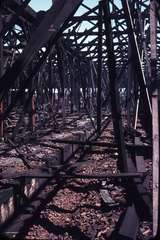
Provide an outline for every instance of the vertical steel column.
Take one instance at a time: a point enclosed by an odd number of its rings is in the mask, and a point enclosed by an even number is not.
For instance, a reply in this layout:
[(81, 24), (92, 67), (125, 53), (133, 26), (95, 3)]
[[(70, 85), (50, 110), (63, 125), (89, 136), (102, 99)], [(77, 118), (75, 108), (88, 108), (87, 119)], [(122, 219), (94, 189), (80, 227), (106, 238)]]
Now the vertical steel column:
[(99, 135), (101, 131), (101, 107), (102, 103), (101, 103), (102, 81), (102, 34), (103, 28), (102, 30), (103, 24), (103, 18), (102, 13), (103, 15), (102, 6), (103, 8), (102, 1), (100, 1), (99, 3), (99, 7), (98, 24), (98, 69), (97, 73), (98, 77), (97, 82), (97, 134)]
[[(157, 89), (152, 93), (152, 130), (153, 150), (153, 236), (155, 237), (157, 234), (159, 230), (159, 156), (160, 152), (159, 147), (159, 114), (158, 97), (158, 93), (159, 89), (155, 88)], [(152, 82), (156, 82), (157, 79), (156, 74), (156, 68), (157, 48), (156, 44), (157, 42), (157, 27), (156, 6), (156, 0), (151, 0), (150, 3), (150, 30), (151, 50), (151, 78)]]
[(152, 111), (151, 106), (151, 104), (148, 91), (146, 84), (144, 73), (142, 68), (142, 64), (139, 50), (137, 40), (135, 33), (133, 21), (131, 14), (129, 3), (129, 1), (127, 0), (122, 0), (122, 4), (124, 11), (125, 16), (128, 29), (128, 34), (132, 50), (134, 59), (134, 64), (135, 70), (137, 73), (138, 78), (136, 79), (139, 81), (141, 96), (142, 94), (143, 105), (143, 109), (145, 109), (145, 113), (144, 113), (146, 121), (148, 123), (151, 118)]
[(118, 148), (118, 156), (119, 154), (118, 162), (118, 166), (121, 171), (124, 172), (128, 170), (127, 163), (124, 137), (122, 124), (121, 113), (120, 105), (120, 101), (117, 83), (116, 80), (117, 76), (116, 71), (116, 63), (114, 53), (113, 41), (112, 34), (111, 22), (109, 5), (109, 1), (103, 0), (104, 21), (105, 25), (106, 44), (107, 48), (108, 58), (108, 62), (109, 82), (110, 89), (111, 103), (111, 108), (112, 114), (113, 124), (115, 135), (115, 141), (117, 142)]
[(64, 72), (63, 57), (62, 48), (61, 50), (60, 42), (57, 42), (56, 48), (57, 52), (57, 58), (58, 68), (60, 80), (61, 88), (60, 94), (60, 98), (62, 113), (63, 122), (64, 124), (66, 114), (65, 105), (65, 86), (64, 79), (65, 81), (64, 76)]
[(52, 104), (52, 100), (53, 90), (52, 92), (53, 86), (52, 82), (53, 80), (53, 72), (52, 59), (52, 55), (50, 55), (49, 58), (49, 82), (48, 80), (49, 84), (49, 97), (51, 101), (51, 106)]
[[(74, 82), (75, 80), (74, 87), (75, 87), (74, 94), (75, 97), (73, 98), (75, 98), (76, 110), (80, 111), (80, 82), (82, 82), (82, 78), (81, 63), (81, 59), (77, 59), (77, 67), (78, 69), (79, 70), (75, 71), (75, 78)], [(80, 50), (79, 47), (76, 34), (76, 32), (74, 29), (74, 37), (76, 49), (79, 51)]]
[(36, 122), (35, 111), (36, 110), (35, 107), (35, 95), (33, 94), (31, 101), (31, 109), (32, 107), (31, 112), (31, 119), (32, 127), (32, 131), (35, 131)]
[[(2, 77), (3, 73), (3, 39), (4, 38), (0, 37), (0, 78)], [(4, 121), (2, 120), (0, 120), (0, 138), (3, 139), (4, 135)], [(0, 13), (0, 32), (2, 31), (3, 27), (3, 22), (1, 12)], [(4, 109), (3, 103), (3, 99), (0, 103), (0, 113), (3, 113)]]
[(63, 64), (62, 53), (59, 42), (58, 41), (56, 46), (57, 54), (57, 58), (58, 70), (60, 79), (61, 91), (61, 97), (64, 98), (64, 73)]
[[(132, 62), (133, 61), (129, 62), (128, 67), (128, 74), (127, 89), (127, 120), (128, 128), (132, 127), (131, 126), (131, 96), (132, 98), (131, 94), (132, 96), (131, 91), (132, 87), (130, 86), (132, 85), (133, 75), (132, 75), (133, 73), (132, 69), (133, 65)], [(130, 59), (132, 55), (131, 47), (130, 45), (130, 41), (128, 44), (128, 59)]]

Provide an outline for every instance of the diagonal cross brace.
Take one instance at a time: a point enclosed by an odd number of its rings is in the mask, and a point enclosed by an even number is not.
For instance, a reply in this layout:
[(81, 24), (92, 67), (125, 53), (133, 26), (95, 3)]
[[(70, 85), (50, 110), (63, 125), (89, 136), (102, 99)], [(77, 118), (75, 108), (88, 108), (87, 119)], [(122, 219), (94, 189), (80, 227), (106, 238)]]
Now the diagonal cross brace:
[(22, 53), (12, 66), (12, 67), (7, 70), (0, 80), (0, 89), (1, 99), (5, 94), (8, 90), (14, 83), (19, 76), (31, 61), (32, 61), (38, 50), (42, 48), (49, 40), (57, 35), (65, 23), (70, 20), (70, 18), (75, 12), (79, 6), (82, 2), (82, 0), (67, 0), (69, 1), (64, 0), (58, 1), (60, 0), (55, 0), (52, 7), (50, 8), (46, 14), (40, 25), (34, 33), (31, 38), (29, 42)]

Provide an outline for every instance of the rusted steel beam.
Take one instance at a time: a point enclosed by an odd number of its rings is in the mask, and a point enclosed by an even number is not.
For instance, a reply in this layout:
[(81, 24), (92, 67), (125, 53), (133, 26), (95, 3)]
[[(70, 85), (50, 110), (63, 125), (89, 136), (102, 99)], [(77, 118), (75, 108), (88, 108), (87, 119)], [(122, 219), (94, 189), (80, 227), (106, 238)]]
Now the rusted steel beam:
[(32, 127), (32, 131), (35, 131), (36, 123), (36, 115), (35, 114), (36, 108), (35, 104), (36, 106), (36, 98), (34, 94), (33, 95), (31, 101), (31, 122), (32, 126), (30, 127)]
[[(159, 175), (159, 170), (160, 164), (159, 166), (160, 156), (160, 152), (159, 147), (160, 149), (159, 138), (159, 107), (158, 100), (159, 92), (159, 88), (156, 88), (154, 92), (152, 94), (152, 131), (153, 151), (153, 157), (152, 155), (153, 161), (153, 236), (155, 237), (159, 232), (160, 234), (159, 225)], [(156, 67), (157, 57), (157, 26), (156, 5), (156, 0), (151, 0), (150, 3), (150, 31), (151, 51), (151, 81), (153, 82), (157, 82), (157, 75), (156, 71), (157, 71)]]
[(66, 177), (71, 178), (76, 178), (91, 179), (101, 179), (114, 178), (112, 179), (119, 178), (143, 178), (144, 176), (144, 174), (142, 173), (126, 173), (110, 174), (101, 174), (103, 173), (99, 174), (98, 173), (96, 174), (83, 174), (75, 173), (74, 175), (74, 173), (71, 175), (66, 175)]
[(101, 130), (101, 108), (102, 103), (101, 101), (102, 97), (101, 92), (102, 94), (102, 36), (103, 28), (102, 30), (103, 24), (103, 15), (102, 17), (103, 12), (103, 8), (102, 1), (100, 1), (99, 3), (99, 7), (98, 24), (98, 61), (97, 78), (97, 133), (100, 134)]
[(119, 230), (116, 237), (115, 236), (115, 240), (135, 240), (137, 239), (137, 235), (139, 226), (139, 219), (135, 218), (135, 207), (132, 203), (132, 205), (128, 207), (121, 217), (119, 222), (120, 226)]
[[(24, 0), (22, 4), (22, 1), (18, 0), (13, 0), (5, 1), (7, 0), (2, 0), (2, 5), (4, 1), (5, 6), (5, 10), (6, 10), (10, 13), (14, 15), (14, 14), (18, 12), (20, 22), (21, 22), (25, 21), (29, 23), (33, 23), (35, 20), (37, 16), (36, 12), (28, 5), (30, 3), (26, 1), (30, 1), (28, 0)], [(25, 5), (27, 6), (22, 10), (24, 11), (21, 11), (22, 9)], [(6, 3), (7, 1), (7, 5)], [(27, 3), (27, 5), (25, 4)]]
[[(98, 6), (95, 7), (84, 13), (84, 14), (79, 17), (79, 19), (78, 23), (73, 27), (77, 28), (82, 21), (89, 15), (93, 13), (94, 13), (94, 10), (95, 12), (98, 8)], [(69, 23), (68, 27), (70, 27), (74, 24), (75, 24), (74, 16), (71, 20), (71, 23)]]
[(118, 157), (119, 155), (118, 165), (119, 169), (123, 172), (127, 172), (127, 165), (125, 145), (124, 138), (122, 123), (119, 94), (116, 79), (117, 79), (116, 68), (116, 64), (114, 52), (113, 41), (112, 31), (110, 15), (109, 2), (104, 0), (103, 1), (104, 20), (105, 28), (106, 42), (108, 57), (108, 63), (107, 61), (110, 82), (109, 80), (109, 84), (110, 86), (111, 106), (112, 116), (114, 129), (115, 135), (115, 141), (117, 142), (118, 148)]
[[(4, 138), (4, 120), (0, 120), (0, 139), (3, 140)], [(0, 104), (0, 114), (3, 114), (4, 110), (4, 102), (3, 100)]]
[(17, 21), (20, 15), (25, 14), (25, 9), (31, 0), (26, 0), (22, 3), (24, 4), (18, 4), (18, 6), (17, 10), (9, 19), (5, 25), (0, 31), (0, 36), (3, 37), (5, 36), (3, 35), (5, 35), (7, 31), (9, 31), (13, 28)]
[[(4, 60), (3, 51), (3, 39), (0, 35), (0, 78), (2, 77), (3, 73), (3, 58)], [(4, 135), (4, 121), (2, 120), (0, 120), (0, 138), (3, 139)], [(3, 22), (1, 12), (0, 13), (0, 32), (3, 28)], [(0, 113), (3, 114), (3, 109), (4, 111), (3, 106), (4, 108), (3, 104), (3, 100), (0, 104)]]
[[(11, 68), (7, 70), (0, 80), (1, 84), (0, 90), (1, 94), (1, 99), (4, 97), (9, 88), (13, 86), (14, 83), (22, 72), (28, 65), (32, 60), (34, 56), (37, 52), (44, 44), (48, 43), (45, 51), (42, 56), (29, 75), (22, 83), (19, 89), (16, 94), (12, 99), (11, 103), (7, 108), (2, 118), (5, 119), (8, 115), (20, 97), (22, 92), (24, 92), (27, 87), (31, 84), (34, 77), (40, 69), (53, 49), (56, 42), (66, 28), (69, 21), (79, 6), (82, 0), (72, 1), (74, 0), (64, 1), (59, 2), (58, 0), (54, 1), (54, 5), (50, 9), (40, 25), (31, 38), (31, 39), (23, 52), (15, 62)], [(54, 14), (54, 18), (52, 17)], [(53, 26), (54, 23), (54, 28)]]
[(36, 30), (32, 36), (29, 42), (22, 53), (19, 57), (15, 62), (11, 68), (7, 70), (5, 74), (0, 80), (1, 84), (0, 91), (1, 96), (3, 97), (8, 90), (14, 83), (18, 77), (26, 67), (32, 60), (35, 55), (38, 51), (40, 49), (52, 38), (56, 37), (56, 36), (61, 29), (64, 24), (66, 23), (76, 10), (79, 6), (82, 1), (83, 0), (77, 0), (75, 1), (71, 0), (67, 1), (67, 2), (63, 0), (61, 1), (55, 0), (54, 3), (45, 16), (40, 25)]
[(133, 21), (128, 0), (124, 0), (123, 2), (122, 0), (123, 9), (125, 14), (128, 30), (128, 34), (132, 50), (132, 54), (134, 59), (134, 63), (135, 71), (137, 72), (138, 78), (137, 78), (139, 82), (141, 94), (142, 94), (143, 104), (143, 105), (145, 109), (145, 115), (146, 113), (148, 117), (147, 121), (149, 121), (149, 118), (151, 118), (152, 111), (151, 104), (147, 87), (144, 74), (142, 68), (142, 64), (139, 51), (138, 44), (135, 33)]
[[(76, 173), (68, 174), (64, 172), (62, 173), (59, 171), (55, 168), (55, 172), (52, 168), (52, 172), (50, 173), (45, 173), (47, 172), (40, 170), (42, 169), (37, 170), (37, 169), (28, 170), (27, 172), (23, 173), (11, 173), (6, 171), (6, 172), (0, 174), (0, 179), (10, 179), (31, 178), (53, 178), (57, 176), (59, 176), (59, 178), (73, 178), (94, 179), (100, 179), (100, 180), (109, 178), (110, 179), (115, 179), (119, 178), (126, 179), (133, 179), (133, 178), (142, 180), (143, 181), (144, 176), (145, 178), (145, 174), (143, 173), (127, 173), (109, 174), (98, 173), (96, 174), (82, 174)], [(59, 167), (61, 167), (60, 165)]]

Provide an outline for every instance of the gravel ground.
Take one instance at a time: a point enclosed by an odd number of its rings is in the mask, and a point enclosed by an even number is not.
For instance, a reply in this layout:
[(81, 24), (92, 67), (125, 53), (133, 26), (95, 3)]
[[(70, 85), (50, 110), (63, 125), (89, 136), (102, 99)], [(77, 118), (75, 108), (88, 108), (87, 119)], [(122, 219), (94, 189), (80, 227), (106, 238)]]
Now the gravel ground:
[[(39, 218), (35, 220), (34, 225), (31, 226), (25, 239), (54, 239), (60, 240), (65, 239), (69, 240), (75, 239), (106, 240), (114, 229), (117, 222), (124, 208), (117, 205), (116, 207), (107, 207), (102, 200), (100, 193), (98, 180), (75, 179), (67, 182), (64, 187), (56, 195), (44, 208), (39, 214)], [(116, 162), (117, 160), (115, 155), (112, 159), (110, 154), (104, 153), (102, 154), (89, 154), (84, 158), (89, 161), (87, 165), (85, 164), (78, 168), (78, 173), (85, 173), (89, 174), (94, 173), (117, 173)], [(124, 189), (110, 184), (108, 187), (108, 191), (111, 198), (113, 198), (116, 204), (120, 200), (125, 200), (125, 193)], [(111, 126), (109, 132), (103, 134), (100, 141), (113, 142), (112, 131), (113, 133)], [(101, 148), (97, 149), (101, 151)]]
[[(57, 193), (44, 207), (39, 213), (38, 217), (34, 220), (34, 224), (26, 227), (30, 228), (22, 239), (38, 239), (73, 240), (71, 239), (80, 240), (102, 240), (109, 239), (110, 234), (113, 232), (121, 214), (125, 209), (126, 197), (126, 193), (123, 187), (113, 184), (107, 184), (103, 181), (103, 185), (107, 185), (106, 189), (111, 200), (113, 200), (113, 205), (104, 204), (100, 188), (102, 186), (102, 182), (95, 179), (90, 180), (82, 179), (70, 179), (65, 182), (63, 187)], [(97, 174), (95, 173), (115, 174), (118, 172), (117, 167), (117, 158), (118, 154), (116, 150), (110, 153), (106, 151), (105, 147), (94, 147), (91, 148), (90, 153), (85, 156), (86, 164), (85, 161), (81, 165), (77, 165), (77, 173), (84, 174)], [(47, 158), (54, 153), (54, 149), (47, 147), (36, 146), (35, 150), (33, 145), (28, 144), (20, 149), (23, 153), (29, 154), (35, 152), (36, 160), (35, 162), (34, 155), (30, 159), (30, 164), (35, 168), (39, 163), (39, 166), (45, 164), (45, 158)], [(151, 235), (151, 224), (147, 222), (141, 222), (140, 225), (139, 236), (138, 240), (141, 240)], [(103, 133), (100, 139), (100, 141), (114, 144), (112, 123), (107, 130)], [(16, 157), (17, 171), (21, 171), (26, 169), (19, 158), (16, 155), (15, 149), (9, 153), (12, 158)], [(145, 160), (146, 168), (150, 173), (150, 179), (151, 177), (151, 160)], [(50, 185), (46, 188), (48, 192), (53, 191), (55, 186)], [(79, 157), (78, 153), (75, 159), (71, 161), (73, 165)], [(6, 163), (7, 156), (0, 160)], [(11, 160), (9, 163), (11, 168), (14, 167)], [(152, 183), (150, 180), (150, 189), (152, 189)], [(98, 151), (102, 153), (94, 153), (94, 151)], [(142, 132), (143, 138), (146, 135)], [(8, 166), (3, 165), (3, 169)]]

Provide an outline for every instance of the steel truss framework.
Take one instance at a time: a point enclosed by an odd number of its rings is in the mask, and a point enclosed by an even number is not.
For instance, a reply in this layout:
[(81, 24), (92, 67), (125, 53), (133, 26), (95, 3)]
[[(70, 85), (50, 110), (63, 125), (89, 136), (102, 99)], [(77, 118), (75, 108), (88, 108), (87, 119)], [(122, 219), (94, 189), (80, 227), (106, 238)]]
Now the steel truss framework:
[[(132, 214), (136, 227), (142, 215), (137, 213), (137, 203), (145, 209), (147, 217), (153, 216), (153, 235), (158, 234), (159, 216), (159, 107), (158, 99), (159, 93), (159, 86), (158, 82), (160, 62), (160, 10), (159, 1), (153, 0), (95, 0), (95, 7), (91, 8), (87, 0), (54, 0), (53, 5), (47, 12), (41, 11), (37, 13), (28, 6), (31, 0), (1, 0), (0, 17), (0, 108), (1, 115), (0, 130), (1, 139), (12, 138), (15, 142), (18, 138), (21, 125), (33, 134), (46, 123), (51, 125), (55, 130), (62, 127), (65, 122), (65, 116), (69, 113), (87, 114), (95, 131), (100, 135), (103, 121), (106, 113), (112, 113), (115, 138), (118, 148), (119, 157), (118, 164), (119, 170), (124, 174), (138, 172), (138, 168), (131, 162), (125, 142), (124, 130), (131, 134), (134, 144), (134, 152), (137, 146), (136, 140), (138, 117), (147, 131), (148, 138), (153, 140), (153, 211), (151, 214), (151, 199), (147, 196), (135, 199), (132, 204)], [(8, 131), (7, 127), (10, 117), (17, 107), (18, 120), (12, 131)], [(139, 188), (134, 178), (135, 192), (143, 193), (143, 185)], [(127, 123), (124, 127), (123, 120), (124, 115), (127, 119)], [(61, 126), (57, 120), (60, 115), (62, 119)], [(28, 124), (24, 122), (25, 116), (28, 116)], [(134, 194), (128, 190), (131, 199)], [(91, 142), (82, 144), (93, 144)]]

